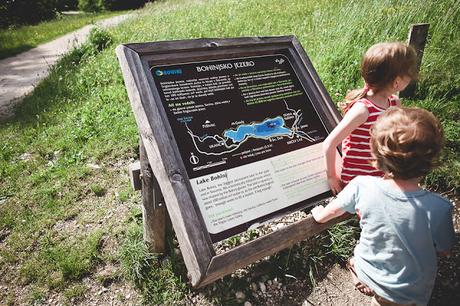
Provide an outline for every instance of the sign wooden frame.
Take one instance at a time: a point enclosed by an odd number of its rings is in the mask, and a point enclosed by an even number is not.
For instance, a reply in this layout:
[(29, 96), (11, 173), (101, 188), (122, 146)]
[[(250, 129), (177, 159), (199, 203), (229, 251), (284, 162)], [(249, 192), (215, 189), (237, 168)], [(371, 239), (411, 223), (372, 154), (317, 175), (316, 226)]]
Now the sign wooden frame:
[(193, 51), (193, 59), (225, 58), (223, 56), (251, 56), (268, 52), (275, 52), (281, 49), (290, 51), (296, 63), (296, 68), (304, 83), (311, 89), (311, 100), (315, 101), (318, 112), (324, 121), (328, 133), (334, 128), (340, 119), (339, 115), (303, 48), (294, 36), (284, 36), (280, 37), (265, 37), (222, 39), (201, 39), (163, 42), (126, 44), (118, 46), (116, 50), (130, 101), (149, 162), (165, 200), (166, 206), (179, 242), (192, 286), (202, 287), (232, 272), (264, 257), (268, 256), (322, 231), (334, 224), (346, 219), (345, 216), (324, 224), (317, 224), (310, 215), (302, 220), (230, 250), (217, 256), (198, 207), (170, 125), (163, 108), (158, 105), (160, 98), (149, 69), (149, 61), (153, 58), (165, 64), (177, 62), (182, 59), (190, 59)]

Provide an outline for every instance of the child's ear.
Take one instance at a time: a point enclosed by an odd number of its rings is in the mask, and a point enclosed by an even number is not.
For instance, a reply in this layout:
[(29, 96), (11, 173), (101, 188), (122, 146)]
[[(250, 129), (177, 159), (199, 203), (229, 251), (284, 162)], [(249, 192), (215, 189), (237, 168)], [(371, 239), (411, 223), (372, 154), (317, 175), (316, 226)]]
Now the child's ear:
[(395, 91), (399, 91), (400, 85), (402, 80), (401, 79), (398, 75), (393, 81), (393, 88)]
[(397, 76), (393, 81), (393, 89), (396, 91), (401, 91), (405, 89), (410, 82), (411, 80), (411, 78), (407, 76), (401, 77), (402, 76)]

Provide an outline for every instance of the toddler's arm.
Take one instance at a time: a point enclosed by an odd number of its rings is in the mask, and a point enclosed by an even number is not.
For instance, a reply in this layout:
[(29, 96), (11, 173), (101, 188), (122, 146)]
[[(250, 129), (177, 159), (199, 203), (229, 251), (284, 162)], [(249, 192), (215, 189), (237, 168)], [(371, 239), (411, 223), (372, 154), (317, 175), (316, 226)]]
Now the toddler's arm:
[(337, 206), (334, 201), (331, 201), (325, 208), (321, 205), (314, 207), (311, 211), (312, 215), (316, 222), (321, 223), (325, 223), (330, 220), (336, 217), (340, 216), (346, 212)]

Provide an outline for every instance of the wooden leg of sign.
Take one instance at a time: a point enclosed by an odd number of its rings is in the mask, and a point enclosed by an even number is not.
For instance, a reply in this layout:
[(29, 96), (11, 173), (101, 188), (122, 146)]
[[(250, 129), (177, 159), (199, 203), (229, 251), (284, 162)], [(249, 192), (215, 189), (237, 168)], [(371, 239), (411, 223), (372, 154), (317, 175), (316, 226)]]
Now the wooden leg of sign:
[[(409, 32), (408, 43), (410, 45), (414, 48), (417, 54), (417, 73), (420, 69), (425, 46), (427, 39), (429, 27), (429, 23), (424, 23), (422, 24), (416, 24), (412, 25)], [(415, 93), (416, 86), (416, 82), (414, 79), (400, 94), (401, 97), (413, 97)]]
[(140, 157), (142, 180), (142, 191), (143, 213), (144, 240), (149, 246), (150, 250), (154, 253), (165, 253), (166, 217), (166, 207), (157, 181), (151, 169), (143, 143), (141, 138), (139, 147), (140, 153)]

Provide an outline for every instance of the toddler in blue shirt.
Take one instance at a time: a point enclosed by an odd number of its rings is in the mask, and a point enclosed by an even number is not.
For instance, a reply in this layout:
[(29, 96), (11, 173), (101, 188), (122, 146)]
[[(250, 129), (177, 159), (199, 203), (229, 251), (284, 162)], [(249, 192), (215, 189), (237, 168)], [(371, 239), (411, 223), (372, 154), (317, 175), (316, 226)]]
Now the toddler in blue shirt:
[(384, 178), (361, 176), (354, 178), (335, 199), (325, 207), (317, 206), (311, 212), (316, 222), (323, 223), (346, 212), (355, 213), (359, 216), (361, 231), (360, 239), (354, 251), (354, 258), (350, 261), (355, 283), (358, 289), (365, 294), (373, 295), (371, 305), (427, 305), (429, 301), (437, 273), (437, 255), (447, 255), (454, 242), (454, 232), (452, 218), (452, 204), (441, 196), (419, 187), (419, 182), (434, 165), (440, 153), (443, 142), (443, 133), (438, 120), (428, 111), (418, 108), (389, 108), (379, 119), (371, 131), (371, 152), (375, 160), (373, 165), (385, 173)]

